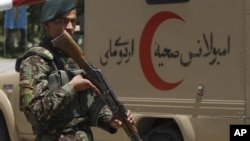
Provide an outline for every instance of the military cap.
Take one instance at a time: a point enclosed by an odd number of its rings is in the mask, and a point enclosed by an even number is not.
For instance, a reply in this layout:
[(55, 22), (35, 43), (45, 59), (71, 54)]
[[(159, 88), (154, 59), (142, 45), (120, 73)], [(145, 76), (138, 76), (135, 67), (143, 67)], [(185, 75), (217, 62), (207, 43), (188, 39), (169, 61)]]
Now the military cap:
[(48, 22), (54, 19), (58, 18), (67, 12), (71, 10), (76, 7), (74, 1), (72, 0), (48, 0), (43, 6), (40, 19), (41, 22), (44, 23)]

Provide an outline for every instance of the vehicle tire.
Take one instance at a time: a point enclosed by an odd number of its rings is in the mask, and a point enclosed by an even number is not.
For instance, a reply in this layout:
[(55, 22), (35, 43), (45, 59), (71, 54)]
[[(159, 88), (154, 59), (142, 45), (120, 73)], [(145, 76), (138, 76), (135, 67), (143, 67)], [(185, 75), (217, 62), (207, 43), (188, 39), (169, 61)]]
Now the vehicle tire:
[(0, 110), (0, 141), (10, 141), (10, 140), (8, 132), (6, 123), (4, 118)]
[(170, 126), (170, 127), (166, 125), (160, 125), (156, 127), (150, 131), (146, 137), (145, 141), (183, 141), (183, 139), (181, 133), (176, 129)]

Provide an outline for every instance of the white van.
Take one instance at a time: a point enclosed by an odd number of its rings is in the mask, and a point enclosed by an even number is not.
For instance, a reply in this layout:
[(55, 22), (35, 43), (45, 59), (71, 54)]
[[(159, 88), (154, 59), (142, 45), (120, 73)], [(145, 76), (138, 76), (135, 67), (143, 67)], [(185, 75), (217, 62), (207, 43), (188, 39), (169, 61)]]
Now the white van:
[[(163, 141), (167, 140), (180, 141), (229, 141), (229, 133), (230, 125), (237, 124), (249, 124), (250, 112), (250, 93), (249, 88), (250, 72), (249, 68), (250, 58), (249, 50), (250, 42), (250, 0), (128, 0), (124, 1), (116, 0), (85, 0), (84, 50), (87, 57), (94, 65), (102, 70), (107, 80), (114, 91), (127, 108), (132, 110), (137, 120), (139, 132), (143, 139), (147, 138), (150, 141)], [(105, 136), (99, 132), (95, 135), (97, 140), (128, 140), (125, 134), (122, 136), (118, 134)]]

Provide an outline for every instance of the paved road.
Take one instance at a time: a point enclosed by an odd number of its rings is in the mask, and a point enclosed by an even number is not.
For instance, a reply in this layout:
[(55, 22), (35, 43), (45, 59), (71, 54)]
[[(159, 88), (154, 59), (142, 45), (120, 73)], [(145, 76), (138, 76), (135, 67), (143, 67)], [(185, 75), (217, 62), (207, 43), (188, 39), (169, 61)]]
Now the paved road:
[(15, 63), (16, 59), (6, 59), (0, 58), (0, 73), (6, 73), (15, 71)]

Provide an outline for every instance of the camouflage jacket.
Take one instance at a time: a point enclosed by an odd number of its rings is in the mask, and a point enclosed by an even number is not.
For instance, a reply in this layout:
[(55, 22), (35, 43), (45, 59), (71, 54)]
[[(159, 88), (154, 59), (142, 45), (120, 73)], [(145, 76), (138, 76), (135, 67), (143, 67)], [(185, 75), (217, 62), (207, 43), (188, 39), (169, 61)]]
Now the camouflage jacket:
[(21, 109), (25, 114), (28, 120), (33, 126), (35, 131), (38, 136), (42, 136), (46, 134), (55, 134), (59, 135), (58, 131), (59, 132), (63, 132), (69, 128), (74, 128), (80, 125), (86, 129), (82, 130), (89, 130), (90, 135), (91, 133), (89, 126), (97, 126), (111, 133), (116, 133), (116, 128), (111, 128), (109, 122), (112, 116), (111, 111), (105, 106), (101, 109), (97, 117), (96, 124), (87, 124), (87, 120), (93, 116), (88, 112), (91, 105), (95, 100), (96, 96), (91, 90), (87, 90), (83, 92), (81, 92), (82, 94), (77, 93), (72, 86), (66, 83), (54, 90), (50, 89), (48, 79), (51, 74), (57, 70), (69, 70), (78, 69), (78, 67), (71, 59), (66, 56), (61, 52), (55, 49), (48, 38), (45, 38), (43, 42), (40, 45), (40, 47), (31, 48), (26, 55), (17, 62), (16, 67), (20, 74), (20, 105)]

